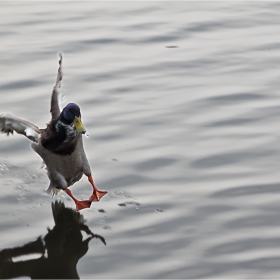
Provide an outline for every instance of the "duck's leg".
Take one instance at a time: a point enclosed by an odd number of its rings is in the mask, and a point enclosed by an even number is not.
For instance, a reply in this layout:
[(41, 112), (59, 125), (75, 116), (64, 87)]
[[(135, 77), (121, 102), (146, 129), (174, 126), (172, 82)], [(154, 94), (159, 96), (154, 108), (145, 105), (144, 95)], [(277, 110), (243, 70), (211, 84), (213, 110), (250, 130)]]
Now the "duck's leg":
[(81, 210), (85, 208), (90, 208), (91, 204), (91, 201), (90, 200), (86, 200), (80, 201), (75, 198), (70, 190), (67, 188), (65, 191), (74, 201), (76, 205), (76, 209), (77, 211)]
[(89, 199), (90, 202), (99, 201), (103, 196), (107, 194), (107, 191), (101, 191), (97, 189), (94, 183), (93, 179), (91, 175), (90, 176), (89, 174), (88, 179), (91, 184), (93, 188), (93, 192), (92, 196)]

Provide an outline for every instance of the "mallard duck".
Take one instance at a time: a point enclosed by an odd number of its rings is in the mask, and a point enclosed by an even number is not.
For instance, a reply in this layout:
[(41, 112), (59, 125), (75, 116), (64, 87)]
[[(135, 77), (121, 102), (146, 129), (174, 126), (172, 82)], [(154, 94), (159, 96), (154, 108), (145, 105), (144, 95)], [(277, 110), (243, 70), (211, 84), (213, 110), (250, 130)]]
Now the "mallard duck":
[[(93, 201), (98, 201), (108, 192), (98, 190), (95, 185), (91, 173), (91, 169), (84, 150), (82, 136), (86, 131), (81, 119), (80, 107), (74, 103), (69, 103), (61, 112), (59, 108), (59, 90), (61, 85), (62, 77), (61, 67), (62, 61), (62, 56), (60, 53), (59, 65), (56, 83), (53, 90), (51, 100), (51, 108), (50, 110), (52, 118), (45, 129), (40, 129), (35, 125), (29, 122), (13, 116), (9, 114), (4, 114), (0, 115), (0, 129), (2, 133), (11, 134), (15, 131), (20, 134), (22, 134), (34, 142), (30, 145), (36, 153), (38, 153), (45, 163), (50, 183), (49, 188), (45, 191), (49, 194), (56, 194), (60, 190), (64, 190), (74, 201), (76, 205), (76, 209), (79, 210), (90, 207)], [(88, 200), (79, 201), (74, 197), (69, 188), (71, 186), (82, 178), (84, 173), (93, 187), (93, 193)]]

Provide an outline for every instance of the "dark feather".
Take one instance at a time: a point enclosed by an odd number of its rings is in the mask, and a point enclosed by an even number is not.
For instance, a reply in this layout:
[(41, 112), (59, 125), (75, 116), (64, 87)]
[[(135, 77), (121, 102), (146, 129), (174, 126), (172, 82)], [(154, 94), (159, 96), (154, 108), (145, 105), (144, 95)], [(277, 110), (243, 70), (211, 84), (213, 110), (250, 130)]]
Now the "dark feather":
[(69, 155), (75, 150), (78, 140), (80, 134), (71, 123), (71, 125), (64, 124), (59, 118), (50, 122), (47, 127), (42, 136), (41, 141), (42, 146), (46, 149), (56, 154), (63, 155)]

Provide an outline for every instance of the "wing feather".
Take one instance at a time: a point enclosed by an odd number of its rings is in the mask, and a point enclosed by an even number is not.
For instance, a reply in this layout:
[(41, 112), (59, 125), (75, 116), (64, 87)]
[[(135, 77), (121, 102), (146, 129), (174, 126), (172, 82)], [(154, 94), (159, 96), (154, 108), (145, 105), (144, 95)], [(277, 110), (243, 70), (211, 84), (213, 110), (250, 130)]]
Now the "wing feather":
[(0, 129), (1, 133), (6, 133), (8, 136), (11, 132), (12, 135), (14, 131), (25, 136), (29, 139), (33, 141), (38, 143), (41, 135), (41, 130), (35, 125), (29, 122), (19, 118), (13, 116), (9, 114), (1, 114), (0, 117)]
[(53, 89), (51, 100), (51, 107), (50, 111), (52, 116), (52, 120), (56, 119), (60, 114), (60, 109), (59, 105), (60, 101), (60, 94), (61, 96), (60, 90), (62, 78), (61, 64), (62, 62), (62, 55), (60, 52), (59, 57), (60, 57), (59, 62), (59, 66), (58, 70), (56, 83)]

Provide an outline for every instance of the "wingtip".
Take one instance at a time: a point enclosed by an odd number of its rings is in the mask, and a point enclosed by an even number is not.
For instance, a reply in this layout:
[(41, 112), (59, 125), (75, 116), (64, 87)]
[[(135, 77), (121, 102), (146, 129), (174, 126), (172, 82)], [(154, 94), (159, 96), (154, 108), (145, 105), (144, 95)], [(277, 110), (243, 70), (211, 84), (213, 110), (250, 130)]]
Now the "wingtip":
[(61, 65), (63, 56), (63, 53), (61, 52), (58, 53), (59, 59), (59, 65)]

